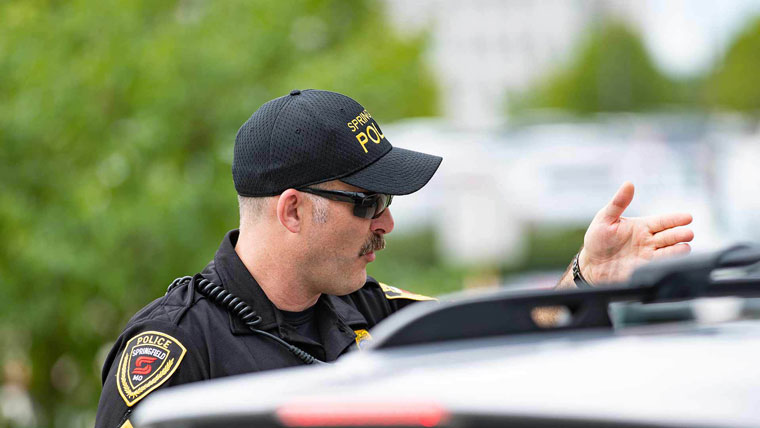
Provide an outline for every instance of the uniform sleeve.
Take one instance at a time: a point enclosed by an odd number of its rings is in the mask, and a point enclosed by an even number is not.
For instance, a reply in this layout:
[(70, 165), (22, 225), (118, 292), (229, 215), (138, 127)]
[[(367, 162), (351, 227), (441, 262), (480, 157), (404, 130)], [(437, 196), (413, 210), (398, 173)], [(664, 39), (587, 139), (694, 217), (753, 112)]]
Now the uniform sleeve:
[(103, 368), (103, 386), (96, 416), (95, 428), (131, 428), (129, 418), (132, 412), (141, 401), (155, 390), (209, 378), (206, 351), (194, 343), (194, 339), (182, 329), (170, 323), (153, 321), (130, 327), (121, 335), (109, 353)]

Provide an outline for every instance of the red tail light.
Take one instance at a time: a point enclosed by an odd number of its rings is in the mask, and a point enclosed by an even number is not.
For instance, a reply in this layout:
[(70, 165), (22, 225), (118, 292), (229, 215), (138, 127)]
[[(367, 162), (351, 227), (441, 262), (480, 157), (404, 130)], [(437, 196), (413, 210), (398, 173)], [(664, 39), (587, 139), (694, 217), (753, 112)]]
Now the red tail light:
[(448, 413), (438, 404), (427, 402), (371, 402), (367, 403), (357, 402), (321, 403), (311, 402), (309, 403), (295, 403), (284, 406), (277, 410), (276, 415), (282, 424), (289, 427), (353, 426), (405, 426), (436, 427), (448, 420)]

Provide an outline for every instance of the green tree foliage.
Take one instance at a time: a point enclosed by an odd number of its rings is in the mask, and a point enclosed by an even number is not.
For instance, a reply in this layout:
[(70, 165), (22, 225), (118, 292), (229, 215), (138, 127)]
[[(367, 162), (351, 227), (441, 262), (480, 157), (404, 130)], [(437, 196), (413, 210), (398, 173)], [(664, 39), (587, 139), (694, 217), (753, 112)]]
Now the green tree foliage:
[(712, 106), (756, 113), (760, 112), (760, 85), (758, 85), (758, 75), (760, 68), (760, 17), (751, 22), (730, 46), (722, 62), (708, 79), (706, 87), (707, 98)]
[(659, 107), (679, 101), (680, 89), (656, 69), (639, 37), (624, 25), (618, 22), (601, 23), (580, 46), (578, 53), (567, 67), (550, 76), (527, 94), (515, 107), (517, 112), (525, 108), (547, 108), (560, 109), (580, 114), (587, 114), (609, 111), (640, 111)]
[(237, 129), (259, 105), (294, 88), (314, 87), (348, 93), (363, 102), (381, 123), (406, 116), (432, 114), (435, 105), (434, 88), (421, 60), (424, 39), (401, 40), (393, 35), (378, 4), (370, 1), (213, 1), (77, 0), (73, 1), (16, 1), (0, 3), (0, 184), (0, 291), (0, 359), (8, 380), (9, 366), (29, 375), (11, 379), (29, 386), (36, 403), (39, 424), (52, 427), (91, 424), (100, 389), (100, 366), (106, 350), (133, 312), (161, 294), (172, 278), (198, 272), (211, 257), (224, 232), (237, 226), (237, 206), (230, 171), (232, 146)]

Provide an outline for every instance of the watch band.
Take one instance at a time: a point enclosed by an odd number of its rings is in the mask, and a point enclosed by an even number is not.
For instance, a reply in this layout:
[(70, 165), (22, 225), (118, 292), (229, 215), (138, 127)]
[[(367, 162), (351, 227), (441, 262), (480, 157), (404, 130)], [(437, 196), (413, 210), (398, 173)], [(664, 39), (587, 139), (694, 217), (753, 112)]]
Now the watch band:
[(573, 279), (576, 286), (580, 289), (588, 289), (593, 288), (583, 276), (580, 269), (579, 260), (580, 250), (575, 256), (572, 263), (572, 269)]

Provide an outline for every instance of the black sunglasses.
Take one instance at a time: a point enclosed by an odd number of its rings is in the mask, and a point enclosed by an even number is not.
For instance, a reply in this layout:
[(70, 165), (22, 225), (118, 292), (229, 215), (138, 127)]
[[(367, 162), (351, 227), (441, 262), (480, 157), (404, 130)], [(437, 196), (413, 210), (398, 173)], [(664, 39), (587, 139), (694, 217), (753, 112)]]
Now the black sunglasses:
[(358, 217), (368, 219), (374, 219), (380, 217), (383, 213), (390, 205), (394, 196), (380, 193), (369, 193), (333, 190), (326, 190), (310, 188), (301, 188), (297, 190), (323, 197), (332, 200), (344, 202), (350, 202), (354, 204), (353, 214)]

